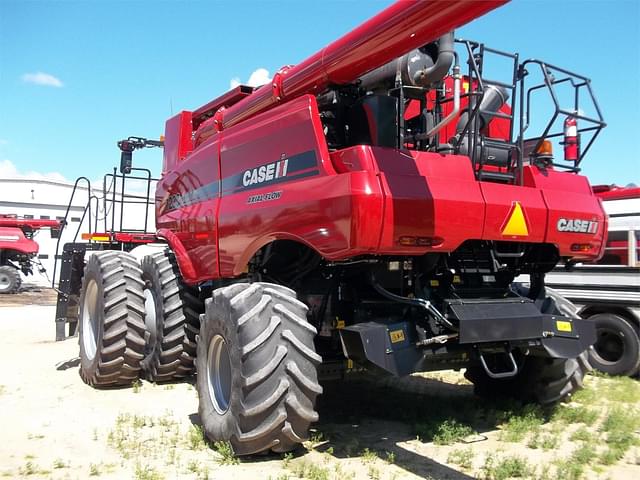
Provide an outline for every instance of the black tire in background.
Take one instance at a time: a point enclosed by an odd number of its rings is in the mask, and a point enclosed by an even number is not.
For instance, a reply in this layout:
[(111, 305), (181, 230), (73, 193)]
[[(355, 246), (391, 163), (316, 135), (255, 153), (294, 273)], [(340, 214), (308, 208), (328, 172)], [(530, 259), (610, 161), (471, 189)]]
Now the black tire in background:
[[(591, 370), (588, 360), (588, 354), (586, 350), (576, 358), (565, 359), (520, 355), (515, 358), (519, 366), (519, 371), (514, 377), (499, 379), (489, 377), (482, 366), (475, 362), (468, 367), (465, 373), (465, 377), (474, 384), (474, 390), (477, 395), (491, 399), (499, 397), (513, 398), (525, 402), (534, 402), (543, 405), (551, 404), (565, 399), (582, 387), (585, 374)], [(571, 318), (578, 318), (577, 308), (574, 304), (551, 289), (546, 289), (547, 296), (542, 303), (541, 308), (542, 313), (562, 315)], [(528, 293), (527, 289), (518, 285), (516, 289), (523, 295)]]
[(594, 369), (612, 375), (632, 376), (637, 374), (640, 368), (640, 345), (639, 330), (624, 317), (610, 313), (599, 313), (588, 318), (595, 323), (597, 338), (596, 342), (589, 350), (589, 360)]
[(196, 354), (196, 340), (200, 326), (200, 316), (204, 310), (204, 303), (200, 300), (198, 290), (185, 284), (182, 279), (173, 253), (167, 250), (144, 257), (141, 264), (145, 303), (145, 357), (140, 365), (149, 381), (164, 382), (187, 377), (194, 372), (194, 361)]
[(9, 294), (17, 292), (21, 285), (21, 279), (19, 270), (11, 266), (7, 265), (2, 265), (4, 266), (0, 266), (0, 294)]
[(307, 306), (296, 299), (295, 292), (282, 286), (265, 283), (240, 283), (216, 290), (212, 298), (205, 301), (205, 313), (202, 317), (197, 359), (197, 389), (199, 397), (199, 413), (205, 433), (212, 441), (229, 441), (236, 455), (246, 455), (271, 450), (281, 452), (292, 450), (305, 440), (311, 423), (317, 421), (318, 415), (314, 409), (316, 396), (323, 391), (317, 380), (317, 367), (322, 359), (315, 351), (313, 339), (317, 332), (306, 320)]
[(87, 384), (96, 387), (106, 387), (130, 385), (138, 378), (144, 347), (144, 312), (143, 285), (140, 268), (136, 259), (127, 253), (116, 251), (106, 251), (93, 254), (88, 260), (84, 272), (80, 301), (79, 332), (80, 354), (80, 375)]

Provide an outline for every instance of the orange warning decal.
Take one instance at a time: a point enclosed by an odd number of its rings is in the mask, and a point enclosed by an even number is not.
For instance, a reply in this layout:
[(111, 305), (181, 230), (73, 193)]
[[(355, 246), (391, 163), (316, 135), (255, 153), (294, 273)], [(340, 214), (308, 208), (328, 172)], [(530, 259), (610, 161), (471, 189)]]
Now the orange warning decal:
[(515, 201), (513, 203), (502, 230), (502, 235), (509, 236), (528, 236), (529, 234), (527, 224), (523, 210), (519, 202)]

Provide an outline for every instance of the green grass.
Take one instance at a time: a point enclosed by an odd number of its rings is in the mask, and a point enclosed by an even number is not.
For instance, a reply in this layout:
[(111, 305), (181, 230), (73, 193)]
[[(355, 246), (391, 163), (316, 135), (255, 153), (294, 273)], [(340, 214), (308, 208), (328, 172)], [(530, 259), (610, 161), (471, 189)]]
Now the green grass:
[(362, 462), (366, 464), (366, 463), (370, 463), (375, 462), (378, 458), (378, 456), (376, 452), (368, 448), (365, 448), (360, 454)]
[(291, 464), (290, 466), (293, 474), (300, 478), (311, 480), (330, 480), (331, 476), (331, 472), (328, 468), (320, 466), (306, 460), (302, 460)]
[(584, 472), (584, 465), (577, 463), (571, 459), (567, 460), (560, 460), (555, 463), (556, 467), (556, 478), (559, 480), (579, 480), (583, 478)]
[(562, 404), (557, 407), (552, 419), (553, 420), (568, 424), (582, 423), (589, 426), (593, 425), (599, 417), (599, 413), (597, 410), (580, 405), (562, 405)]
[(38, 465), (30, 461), (28, 461), (19, 469), (19, 473), (24, 476), (28, 476), (37, 474), (39, 470), (39, 469)]
[(455, 419), (450, 418), (438, 423), (429, 423), (416, 425), (416, 431), (419, 439), (426, 442), (431, 441), (437, 445), (450, 445), (458, 442), (475, 433), (475, 430), (468, 425), (461, 423)]
[(201, 450), (207, 446), (207, 441), (203, 430), (201, 426), (197, 425), (192, 425), (189, 430), (187, 436), (188, 445), (191, 450)]
[(577, 430), (570, 436), (570, 440), (575, 441), (590, 441), (593, 436), (594, 438), (595, 434), (595, 433), (590, 430), (587, 427), (583, 426)]
[(142, 382), (138, 379), (132, 383), (132, 389), (133, 393), (137, 393), (136, 394), (140, 392), (142, 388)]
[(380, 480), (380, 472), (378, 468), (372, 465), (371, 464), (368, 468), (367, 474), (370, 480)]
[(450, 452), (447, 459), (447, 462), (452, 464), (457, 465), (465, 469), (471, 469), (473, 465), (473, 459), (475, 455), (472, 448), (468, 448), (466, 449), (457, 449)]
[(91, 463), (89, 465), (89, 476), (100, 476), (101, 474), (101, 472), (99, 466), (95, 464)]
[(539, 406), (529, 405), (523, 408), (522, 413), (511, 416), (501, 427), (500, 440), (502, 441), (514, 443), (523, 441), (529, 433), (536, 433), (539, 428), (545, 421), (544, 415)]
[(583, 443), (572, 453), (571, 458), (572, 461), (582, 465), (589, 465), (595, 460), (596, 456), (596, 450), (595, 446), (589, 443)]
[(617, 377), (608, 379), (611, 380), (602, 387), (603, 393), (609, 401), (620, 403), (636, 403), (640, 402), (640, 383), (635, 379), (628, 377)]
[(639, 441), (638, 436), (634, 433), (640, 426), (640, 419), (638, 416), (638, 412), (634, 409), (616, 407), (609, 411), (600, 428), (600, 431), (606, 434), (607, 450), (601, 455), (600, 460), (604, 465), (610, 465), (621, 459), (629, 448), (634, 445), (638, 445)]
[(134, 475), (135, 480), (163, 480), (164, 476), (154, 468), (148, 465), (144, 465), (137, 463), (135, 468)]
[(223, 465), (231, 465), (239, 463), (239, 459), (234, 455), (232, 447), (229, 442), (218, 441), (213, 444), (214, 450), (222, 457), (217, 461)]
[(488, 455), (482, 468), (482, 476), (487, 480), (504, 480), (512, 478), (523, 478), (531, 476), (534, 470), (527, 460), (517, 456), (506, 456), (499, 459), (492, 455)]

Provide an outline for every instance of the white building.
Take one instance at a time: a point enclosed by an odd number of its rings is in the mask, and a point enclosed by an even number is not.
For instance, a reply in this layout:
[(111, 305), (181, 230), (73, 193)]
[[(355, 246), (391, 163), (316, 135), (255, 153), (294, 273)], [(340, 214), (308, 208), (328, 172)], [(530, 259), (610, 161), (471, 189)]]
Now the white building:
[[(33, 277), (22, 278), (25, 281), (44, 286), (52, 284), (49, 278), (53, 275), (56, 250), (59, 241), (59, 257), (65, 243), (76, 241), (81, 242), (83, 233), (109, 231), (115, 219), (115, 230), (144, 230), (145, 211), (148, 215), (147, 231), (153, 232), (155, 228), (154, 205), (146, 205), (147, 181), (126, 180), (125, 206), (122, 210), (122, 226), (120, 225), (121, 211), (121, 181), (116, 182), (115, 204), (113, 200), (113, 175), (107, 178), (107, 202), (104, 201), (103, 182), (91, 182), (91, 225), (89, 221), (89, 210), (86, 208), (90, 197), (87, 182), (83, 181), (78, 183), (72, 203), (69, 206), (74, 183), (43, 179), (15, 178), (0, 178), (0, 214), (15, 214), (21, 217), (37, 219), (64, 219), (68, 206), (67, 225), (63, 230), (60, 239), (48, 229), (39, 230), (33, 237), (40, 247), (38, 258), (46, 269), (48, 276), (35, 272)], [(155, 184), (150, 185), (150, 196), (152, 201), (155, 190)], [(56, 278), (61, 267), (58, 263)]]

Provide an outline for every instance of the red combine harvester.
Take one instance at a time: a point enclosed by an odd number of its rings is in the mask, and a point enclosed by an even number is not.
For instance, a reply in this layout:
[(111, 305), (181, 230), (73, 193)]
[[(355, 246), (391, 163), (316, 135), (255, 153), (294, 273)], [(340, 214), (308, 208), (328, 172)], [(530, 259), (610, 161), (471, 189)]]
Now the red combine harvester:
[[(545, 275), (561, 260), (594, 260), (602, 256), (607, 223), (601, 205), (578, 166), (604, 124), (587, 78), (538, 60), (520, 61), (518, 55), (497, 51), (477, 42), (455, 39), (453, 30), (506, 2), (500, 1), (400, 1), (296, 66), (281, 68), (269, 84), (256, 89), (241, 85), (194, 111), (183, 111), (166, 122), (162, 175), (155, 190), (156, 242), (140, 247), (113, 241), (117, 232), (109, 232), (107, 243), (91, 243), (94, 254), (69, 253), (69, 262), (75, 264), (56, 319), (60, 327), (78, 317), (82, 379), (96, 388), (129, 384), (142, 375), (153, 381), (167, 381), (190, 374), (196, 366), (200, 416), (207, 437), (230, 442), (236, 454), (291, 450), (306, 438), (310, 424), (318, 419), (315, 404), (322, 378), (338, 378), (353, 364), (391, 375), (462, 367), (480, 395), (504, 395), (545, 404), (561, 400), (579, 388), (588, 366), (585, 352), (595, 339), (594, 324), (579, 318), (568, 302), (545, 291)], [(530, 111), (541, 93), (553, 103), (551, 119), (536, 119)], [(486, 65), (493, 57), (509, 64), (507, 79), (490, 78)], [(122, 176), (131, 169), (131, 145), (120, 143)], [(558, 102), (557, 87), (571, 88), (571, 108), (565, 108)], [(554, 161), (552, 145), (559, 138), (564, 146), (564, 160)], [(514, 276), (525, 273), (532, 279), (529, 289), (513, 283)], [(525, 137), (531, 123), (543, 126), (540, 134)], [(567, 128), (555, 131), (556, 120)]]
[(58, 220), (45, 220), (27, 219), (14, 215), (0, 214), (0, 294), (15, 293), (20, 288), (21, 280), (20, 271), (25, 275), (32, 275), (34, 266), (44, 273), (42, 266), (34, 260), (39, 250), (39, 246), (33, 238), (35, 232), (43, 228), (59, 229), (61, 226)]

